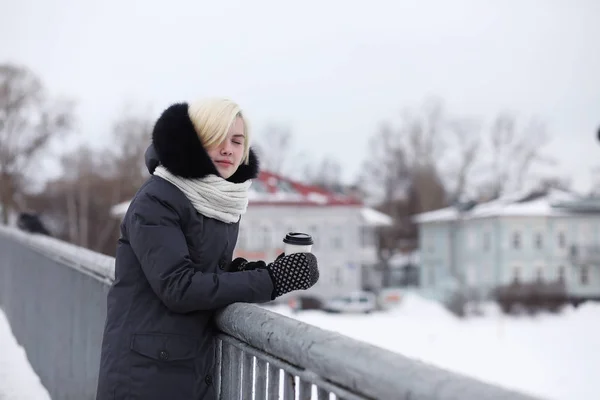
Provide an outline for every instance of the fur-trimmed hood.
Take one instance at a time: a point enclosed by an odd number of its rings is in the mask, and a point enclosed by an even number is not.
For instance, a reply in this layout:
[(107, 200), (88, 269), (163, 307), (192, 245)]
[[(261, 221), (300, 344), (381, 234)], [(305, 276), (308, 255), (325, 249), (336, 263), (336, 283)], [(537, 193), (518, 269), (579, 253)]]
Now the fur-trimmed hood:
[[(178, 103), (172, 105), (165, 110), (155, 123), (152, 134), (152, 144), (147, 150), (145, 156), (146, 165), (151, 175), (159, 163), (169, 170), (173, 174), (186, 178), (202, 178), (212, 174), (220, 176), (217, 170), (197, 135), (192, 122), (188, 114), (188, 103)], [(259, 172), (259, 161), (253, 149), (249, 151), (249, 164), (242, 163), (234, 174), (226, 180), (235, 183), (240, 183), (257, 177)]]

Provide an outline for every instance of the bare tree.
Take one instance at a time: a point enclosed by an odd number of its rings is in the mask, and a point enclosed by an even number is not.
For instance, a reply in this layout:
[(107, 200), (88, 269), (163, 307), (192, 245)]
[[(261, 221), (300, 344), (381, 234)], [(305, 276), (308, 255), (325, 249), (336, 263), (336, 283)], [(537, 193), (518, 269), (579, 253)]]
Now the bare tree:
[(437, 100), (428, 101), (419, 111), (404, 110), (398, 125), (395, 129), (391, 124), (383, 124), (378, 132), (371, 140), (369, 153), (363, 167), (361, 181), (371, 192), (377, 192), (380, 201), (384, 203), (406, 197), (413, 193), (419, 203), (418, 209), (425, 211), (438, 208), (446, 203), (445, 188), (439, 174), (440, 164), (446, 150), (446, 141), (443, 136), (446, 122), (442, 106)]
[(451, 135), (455, 140), (456, 150), (451, 152), (456, 154), (456, 158), (453, 169), (451, 165), (448, 169), (449, 175), (445, 178), (449, 181), (453, 181), (455, 185), (447, 184), (449, 190), (449, 203), (454, 203), (462, 199), (466, 196), (472, 182), (472, 178), (471, 173), (478, 159), (481, 147), (481, 127), (479, 123), (472, 119), (462, 118), (458, 118), (449, 122), (448, 125)]
[(402, 113), (403, 117), (401, 121), (400, 129), (400, 133), (407, 136), (408, 140), (408, 144), (407, 149), (412, 156), (412, 160), (411, 164), (415, 168), (419, 166), (429, 166), (436, 165), (436, 162), (441, 159), (444, 153), (445, 146), (444, 133), (446, 118), (441, 101), (434, 99), (430, 99), (424, 103), (420, 110), (414, 111), (406, 110)]
[(109, 148), (91, 148), (83, 146), (63, 156), (61, 161), (64, 173), (60, 178), (47, 183), (45, 190), (39, 194), (30, 196), (27, 202), (36, 208), (44, 210), (44, 216), (53, 221), (55, 235), (74, 244), (107, 254), (114, 255), (115, 246), (119, 232), (119, 221), (111, 216), (111, 208), (120, 202), (129, 200), (149, 175), (144, 164), (144, 154), (150, 142), (151, 120), (141, 115), (130, 113), (124, 113), (113, 123), (112, 140)]
[(65, 101), (50, 101), (40, 80), (34, 73), (23, 67), (6, 64), (0, 66), (0, 205), (2, 209), (2, 223), (7, 224), (9, 209), (14, 208), (15, 197), (23, 192), (27, 168), (48, 144), (53, 139), (69, 131), (73, 122), (73, 103)]
[(90, 211), (90, 204), (92, 196), (91, 189), (91, 182), (93, 173), (101, 169), (93, 151), (86, 147), (81, 147), (72, 153), (62, 157), (62, 165), (64, 170), (69, 172), (61, 181), (67, 209), (67, 223), (70, 242), (85, 247), (89, 247), (89, 235), (90, 225), (89, 221)]
[(535, 120), (523, 127), (519, 125), (515, 116), (507, 113), (501, 113), (496, 117), (491, 126), (488, 137), (488, 145), (491, 152), (491, 163), (485, 168), (491, 172), (483, 187), (482, 197), (489, 199), (497, 198), (508, 190), (521, 190), (532, 166), (536, 164), (554, 165), (557, 161), (543, 154), (543, 148), (550, 142), (551, 138), (543, 124)]
[(94, 149), (82, 146), (66, 155), (61, 160), (66, 173), (58, 179), (47, 182), (44, 192), (34, 195), (30, 195), (28, 202), (31, 206), (43, 211), (45, 217), (53, 221), (55, 235), (74, 244), (107, 254), (114, 255), (114, 249), (117, 238), (119, 221), (111, 216), (110, 211), (113, 206), (121, 201), (128, 200), (132, 194), (123, 192), (125, 185), (124, 180), (129, 178), (118, 175), (111, 165), (113, 161), (110, 157), (110, 153), (103, 149)]
[(359, 177), (359, 184), (366, 192), (371, 194), (378, 202), (388, 203), (392, 201), (393, 199), (403, 197), (410, 182), (410, 170), (409, 161), (404, 147), (401, 141), (399, 133), (392, 128), (389, 124), (382, 124), (378, 132), (370, 139), (368, 154), (362, 168), (362, 172)]
[(276, 174), (290, 176), (300, 178), (306, 172), (307, 160), (307, 155), (302, 152), (295, 150), (294, 141), (294, 137), (291, 129), (285, 125), (270, 124), (264, 130), (262, 134), (257, 140), (255, 147), (259, 155), (262, 169)]
[(388, 123), (382, 124), (378, 132), (371, 138), (369, 152), (363, 165), (362, 174), (360, 178), (361, 186), (376, 199), (377, 208), (391, 216), (395, 225), (380, 230), (378, 243), (379, 257), (385, 261), (402, 248), (411, 249), (416, 245), (417, 234), (415, 225), (410, 218), (413, 214), (438, 208), (446, 203), (446, 189), (438, 171), (438, 162), (444, 153), (445, 142), (442, 137), (444, 125), (444, 114), (441, 106), (436, 100), (425, 104), (418, 112), (407, 110), (402, 113), (399, 123), (396, 127)]
[(377, 199), (377, 208), (394, 218), (394, 226), (384, 229), (380, 233), (379, 247), (381, 259), (389, 257), (402, 247), (412, 248), (417, 244), (417, 230), (412, 220), (412, 215), (441, 208), (463, 196), (471, 186), (472, 172), (478, 160), (481, 141), (480, 136), (480, 125), (472, 118), (448, 115), (439, 99), (429, 99), (420, 108), (403, 110), (395, 124), (383, 124), (377, 134), (372, 137), (368, 154), (362, 170), (361, 185), (364, 189)]
[(109, 198), (110, 205), (106, 223), (98, 231), (96, 248), (104, 248), (107, 242), (112, 239), (119, 222), (110, 216), (110, 208), (117, 203), (130, 199), (149, 175), (145, 163), (144, 155), (151, 141), (151, 135), (154, 121), (144, 113), (136, 113), (128, 111), (117, 119), (113, 125), (114, 146), (111, 147), (110, 156), (106, 157), (111, 163), (114, 169), (111, 174), (113, 183), (110, 187), (111, 196)]
[(330, 156), (324, 158), (319, 162), (306, 165), (303, 181), (311, 185), (314, 185), (326, 190), (334, 192), (342, 193), (346, 191), (345, 185), (342, 181), (342, 168), (338, 160)]
[(151, 135), (154, 121), (144, 113), (127, 111), (114, 122), (112, 130), (113, 141), (109, 149), (109, 155), (113, 169), (110, 173), (120, 176), (122, 181), (126, 187), (121, 189), (132, 195), (146, 178), (149, 176), (144, 160), (144, 155), (146, 150), (151, 142)]
[(273, 124), (266, 127), (259, 147), (261, 154), (261, 162), (263, 166), (271, 172), (280, 174), (283, 173), (290, 154), (290, 146), (293, 138), (291, 130), (289, 127), (274, 125)]
[(438, 209), (444, 207), (447, 203), (447, 194), (444, 183), (435, 165), (421, 166), (412, 170), (412, 178), (410, 195), (416, 197), (416, 207), (412, 210), (416, 213), (419, 213)]

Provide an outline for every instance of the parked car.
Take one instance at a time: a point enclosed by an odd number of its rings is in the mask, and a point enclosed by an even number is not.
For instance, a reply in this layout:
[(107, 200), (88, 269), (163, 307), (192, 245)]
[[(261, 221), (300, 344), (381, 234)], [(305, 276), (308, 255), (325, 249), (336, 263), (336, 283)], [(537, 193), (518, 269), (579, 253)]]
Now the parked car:
[(378, 309), (376, 295), (370, 292), (361, 291), (359, 292), (354, 292), (344, 296), (336, 297), (325, 302), (323, 306), (323, 310), (328, 312), (345, 313), (369, 313)]
[(406, 290), (403, 288), (385, 288), (380, 291), (379, 292), (377, 297), (378, 301), (378, 307), (383, 310), (388, 310), (397, 307), (401, 304), (404, 294)]
[(302, 310), (318, 310), (322, 309), (323, 304), (321, 300), (313, 296), (298, 296), (289, 299), (287, 303), (290, 308), (295, 312)]

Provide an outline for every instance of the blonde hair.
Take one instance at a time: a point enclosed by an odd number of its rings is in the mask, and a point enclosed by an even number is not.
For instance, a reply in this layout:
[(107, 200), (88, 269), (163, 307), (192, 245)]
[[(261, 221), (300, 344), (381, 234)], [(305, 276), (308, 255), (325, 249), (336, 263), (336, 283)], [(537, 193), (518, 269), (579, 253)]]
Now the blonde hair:
[(238, 116), (243, 120), (245, 137), (244, 144), (244, 151), (242, 159), (243, 163), (248, 164), (250, 143), (248, 124), (238, 104), (226, 98), (210, 98), (193, 102), (188, 105), (188, 113), (196, 132), (204, 147), (208, 149), (221, 143), (225, 140), (228, 134), (230, 127)]

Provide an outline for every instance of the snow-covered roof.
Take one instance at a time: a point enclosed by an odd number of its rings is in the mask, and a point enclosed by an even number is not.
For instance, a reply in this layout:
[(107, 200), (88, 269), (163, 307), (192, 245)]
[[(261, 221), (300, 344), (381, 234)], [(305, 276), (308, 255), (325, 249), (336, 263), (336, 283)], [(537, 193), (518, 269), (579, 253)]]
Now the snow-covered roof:
[(458, 218), (465, 219), (471, 219), (503, 216), (507, 217), (514, 216), (531, 217), (538, 216), (560, 216), (571, 215), (575, 212), (583, 211), (600, 212), (600, 199), (587, 199), (575, 193), (556, 189), (551, 189), (545, 192), (518, 192), (503, 196), (495, 200), (478, 204), (469, 209), (461, 211), (458, 207), (449, 207), (416, 215), (413, 217), (415, 222), (420, 223), (451, 221)]
[(111, 207), (111, 211), (110, 211), (112, 216), (119, 217), (125, 215), (130, 204), (130, 201), (126, 201), (115, 205)]
[(363, 207), (361, 210), (361, 215), (365, 224), (369, 226), (391, 226), (393, 223), (393, 219), (389, 216), (374, 209), (367, 207)]
[(309, 185), (295, 181), (284, 176), (266, 171), (261, 171), (257, 179), (253, 180), (249, 190), (249, 203), (254, 206), (267, 205), (321, 206), (342, 206), (346, 205), (359, 206), (363, 205), (361, 200), (352, 196), (333, 192), (314, 185)]

